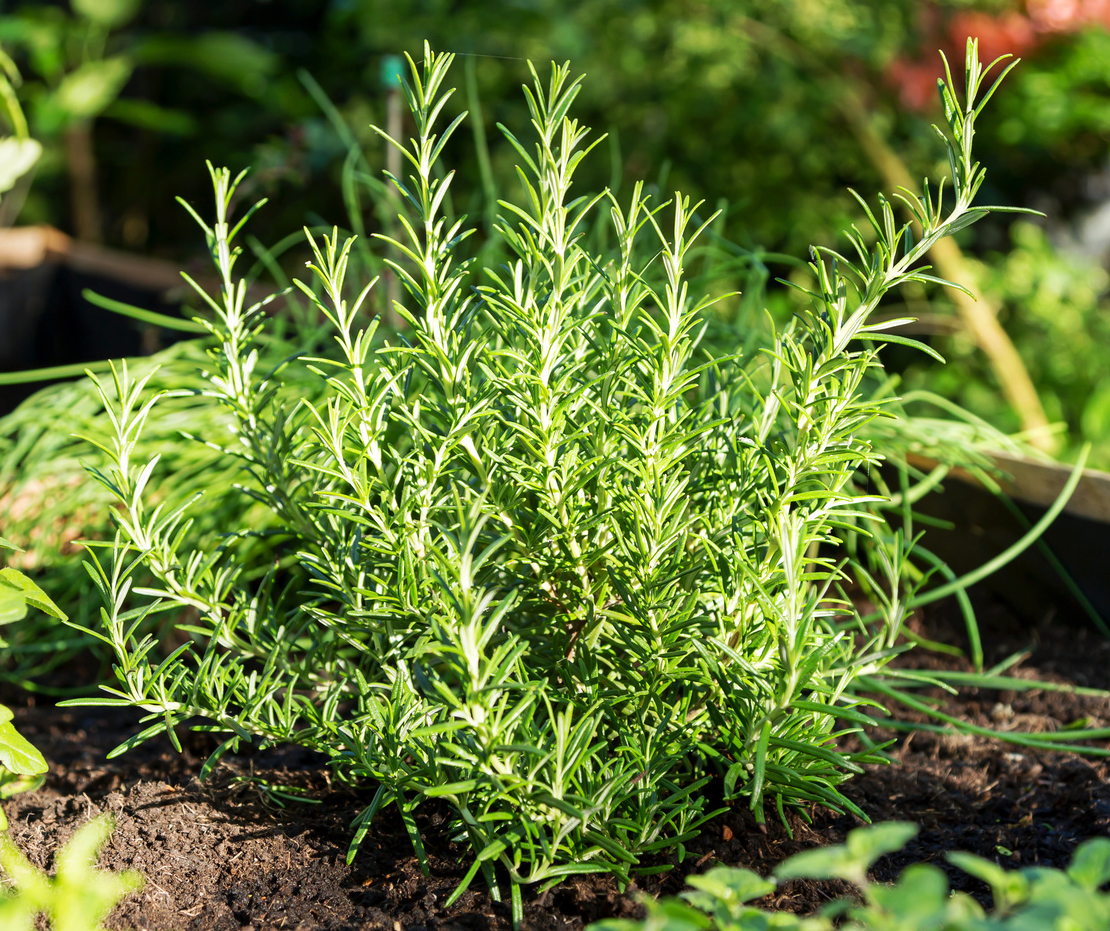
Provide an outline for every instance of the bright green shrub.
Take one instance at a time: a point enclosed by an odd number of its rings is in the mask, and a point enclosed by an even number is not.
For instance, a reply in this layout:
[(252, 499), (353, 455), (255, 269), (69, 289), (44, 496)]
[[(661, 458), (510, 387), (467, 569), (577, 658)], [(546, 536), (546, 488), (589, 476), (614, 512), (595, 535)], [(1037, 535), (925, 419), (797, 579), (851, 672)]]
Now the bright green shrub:
[[(259, 370), (256, 340), (268, 323), (234, 272), (241, 221), (228, 216), (237, 182), (215, 169), (216, 222), (202, 225), (224, 285), (214, 299), (207, 398), (233, 416), (232, 435), (200, 436), (243, 466), (243, 501), (267, 506), (268, 548), (250, 548), (252, 525), (229, 526), (225, 545), (197, 552), (188, 545), (192, 507), (165, 508), (149, 482), (157, 463), (134, 460), (135, 442), (160, 408), (124, 367), (102, 391), (114, 432), (99, 479), (120, 502), (116, 542), (93, 569), (106, 600), (100, 637), (117, 655), (113, 703), (146, 709), (149, 726), (124, 747), (196, 718), (224, 740), (205, 768), (242, 742), (296, 742), (327, 755), (342, 778), (377, 788), (355, 825), (354, 852), (378, 810), (396, 804), (425, 860), (412, 812), (426, 798), (446, 801), (475, 858), (460, 890), (482, 869), (496, 893), (496, 871), (508, 875), (518, 907), (520, 884), (555, 881), (574, 872), (609, 871), (624, 879), (651, 853), (681, 846), (710, 814), (704, 787), (720, 777), (726, 797), (746, 796), (759, 819), (766, 799), (783, 809), (815, 803), (856, 810), (835, 787), (875, 754), (837, 750), (834, 722), (867, 723), (851, 683), (890, 657), (905, 608), (899, 596), (903, 546), (886, 563), (892, 587), (884, 620), (867, 628), (836, 591), (847, 570), (835, 561), (836, 532), (865, 518), (870, 500), (853, 490), (855, 471), (879, 458), (862, 433), (882, 409), (864, 388), (890, 324), (870, 325), (867, 317), (891, 286), (929, 277), (913, 267), (933, 242), (986, 213), (970, 204), (983, 176), (970, 151), (983, 73), (971, 44), (965, 104), (945, 86), (953, 190), (927, 189), (925, 200), (899, 195), (924, 230), (916, 237), (882, 199), (869, 235), (850, 234), (857, 258), (814, 252), (814, 306), (756, 353), (711, 352), (699, 345), (709, 299), (691, 293), (683, 264), (702, 226), (683, 197), (656, 206), (637, 187), (630, 203), (571, 195), (573, 172), (588, 152), (587, 131), (568, 115), (579, 86), (563, 67), (525, 91), (533, 119), (534, 145), (505, 132), (520, 157), (521, 201), (503, 204), (497, 231), (515, 258), (484, 270), (454, 256), (467, 224), (445, 213), (451, 179), (437, 159), (462, 116), (442, 130), (448, 57), (427, 52), (406, 90), (416, 126), (406, 177), (393, 180), (408, 209), (393, 266), (408, 295), (398, 308), (410, 328), (389, 342), (359, 312), (374, 282), (347, 280), (350, 241), (312, 239), (314, 283), (299, 285), (334, 327), (336, 352)], [(171, 610), (192, 639), (161, 661), (143, 620)], [(308, 367), (326, 382), (325, 400), (292, 403), (283, 389)], [(616, 253), (591, 253), (581, 232), (602, 211), (615, 234)], [(138, 566), (158, 583), (131, 591)]]

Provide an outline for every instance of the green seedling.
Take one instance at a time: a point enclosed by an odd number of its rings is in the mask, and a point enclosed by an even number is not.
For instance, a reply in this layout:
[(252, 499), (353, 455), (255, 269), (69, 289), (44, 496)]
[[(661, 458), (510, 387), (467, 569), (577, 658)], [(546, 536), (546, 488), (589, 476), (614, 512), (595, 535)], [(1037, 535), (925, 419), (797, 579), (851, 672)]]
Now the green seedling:
[(0, 865), (14, 888), (0, 899), (0, 926), (7, 931), (31, 931), (39, 914), (46, 915), (53, 931), (103, 931), (102, 923), (112, 909), (127, 895), (142, 888), (145, 878), (137, 871), (107, 872), (95, 869), (99, 850), (115, 828), (110, 815), (103, 815), (83, 825), (57, 854), (55, 874), (50, 876), (35, 867), (6, 835), (0, 836)]
[[(13, 712), (4, 705), (0, 705), (0, 799), (6, 799), (21, 792), (32, 791), (42, 785), (48, 767), (41, 753), (16, 731), (12, 723)], [(9, 567), (0, 569), (0, 625), (20, 620), (27, 614), (29, 607), (34, 607), (59, 620), (67, 619), (49, 597), (26, 575)], [(0, 537), (0, 549), (18, 549), (9, 541)], [(0, 830), (5, 830), (8, 826), (5, 814), (0, 809)]]
[[(0, 626), (24, 619), (30, 607), (36, 608), (58, 620), (65, 621), (66, 616), (42, 589), (23, 573), (9, 567), (0, 568)], [(19, 547), (0, 536), (0, 549), (9, 549), (19, 551)]]
[[(1110, 879), (1110, 840), (1099, 838), (1085, 842), (1076, 851), (1068, 869), (1030, 868), (1009, 872), (991, 861), (965, 853), (949, 853), (949, 861), (989, 885), (995, 899), (990, 914), (966, 893), (950, 893), (947, 876), (932, 864), (914, 864), (904, 870), (893, 885), (870, 882), (866, 873), (880, 856), (899, 850), (918, 831), (913, 824), (894, 822), (850, 831), (846, 844), (805, 851), (786, 860), (768, 880), (750, 871), (721, 865), (687, 880), (694, 889), (676, 898), (646, 900), (647, 916), (643, 921), (607, 920), (590, 925), (588, 931), (830, 931), (836, 927), (845, 931), (1103, 931), (1110, 926), (1110, 894), (1102, 890)], [(804, 917), (757, 908), (747, 903), (775, 891), (782, 882), (798, 879), (822, 880), (832, 878), (848, 879), (859, 887), (863, 900), (838, 899), (814, 916)]]
[[(41, 753), (20, 734), (12, 724), (13, 713), (5, 705), (0, 705), (0, 799), (6, 799), (23, 792), (33, 791), (43, 784), (48, 767)], [(6, 830), (8, 826), (6, 815), (0, 808), (0, 831)]]

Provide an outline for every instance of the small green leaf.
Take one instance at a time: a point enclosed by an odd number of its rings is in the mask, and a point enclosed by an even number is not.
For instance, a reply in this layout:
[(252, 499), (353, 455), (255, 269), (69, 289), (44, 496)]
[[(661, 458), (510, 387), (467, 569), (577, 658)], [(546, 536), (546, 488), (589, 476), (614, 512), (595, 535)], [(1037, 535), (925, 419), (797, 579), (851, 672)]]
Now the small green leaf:
[[(4, 597), (5, 592), (12, 589), (16, 590), (26, 603), (59, 620), (66, 620), (66, 615), (54, 603), (39, 586), (24, 574), (9, 567), (0, 570), (0, 600)], [(3, 610), (0, 606), (0, 619), (3, 614)]]
[(76, 13), (107, 29), (115, 29), (127, 24), (136, 15), (142, 4), (142, 0), (71, 0), (71, 5)]
[(1029, 891), (1029, 881), (1022, 873), (1009, 872), (1000, 866), (987, 859), (965, 852), (954, 851), (946, 854), (946, 859), (960, 869), (981, 880), (991, 887), (996, 909), (1004, 911), (1027, 899)]
[(917, 825), (907, 822), (887, 822), (857, 829), (850, 832), (847, 838), (847, 848), (853, 857), (868, 868), (883, 855), (899, 850), (919, 832)]
[(11, 189), (21, 177), (33, 168), (42, 154), (42, 146), (38, 141), (29, 138), (23, 139), (12, 137), (0, 138), (0, 195)]
[(746, 765), (742, 762), (732, 763), (726, 772), (723, 783), (724, 794), (726, 798), (732, 797), (734, 793), (736, 784), (738, 780), (746, 771)]
[(1066, 872), (1077, 884), (1089, 891), (1096, 891), (1104, 884), (1110, 881), (1110, 838), (1095, 838), (1085, 842), (1078, 847)]
[(16, 730), (10, 721), (0, 724), (0, 764), (10, 771), (22, 775), (36, 775), (46, 772), (48, 767), (41, 753), (22, 736)]
[(776, 889), (776, 883), (760, 876), (751, 870), (726, 866), (718, 866), (701, 875), (693, 875), (686, 878), (689, 885), (727, 904), (741, 904), (771, 893)]
[(22, 793), (35, 791), (43, 785), (46, 777), (45, 773), (37, 775), (17, 775), (10, 773), (0, 773), (0, 799), (7, 799)]
[(983, 208), (974, 208), (969, 210), (953, 221), (945, 225), (943, 229), (943, 235), (951, 235), (972, 225), (984, 217), (988, 215), (989, 211)]
[(947, 878), (943, 871), (930, 864), (915, 864), (905, 869), (894, 886), (874, 885), (868, 890), (868, 898), (894, 919), (889, 926), (908, 929), (932, 929), (942, 927), (948, 907), (949, 887)]
[(775, 870), (774, 876), (777, 881), (796, 878), (819, 879), (839, 878), (853, 880), (858, 876), (858, 866), (843, 845), (837, 845), (803, 851), (790, 857)]
[(677, 899), (669, 898), (661, 901), (649, 903), (648, 916), (645, 923), (646, 927), (663, 931), (703, 931), (713, 926), (711, 919), (702, 913)]
[(453, 796), (467, 793), (473, 791), (478, 785), (478, 780), (468, 780), (464, 781), (430, 787), (424, 790), (423, 794), (429, 797)]
[(0, 578), (0, 625), (20, 620), (27, 614), (27, 608), (26, 599), (21, 590), (17, 589)]
[(133, 68), (131, 61), (122, 56), (87, 62), (65, 76), (55, 92), (53, 102), (73, 121), (91, 119), (97, 116), (116, 99), (130, 78)]

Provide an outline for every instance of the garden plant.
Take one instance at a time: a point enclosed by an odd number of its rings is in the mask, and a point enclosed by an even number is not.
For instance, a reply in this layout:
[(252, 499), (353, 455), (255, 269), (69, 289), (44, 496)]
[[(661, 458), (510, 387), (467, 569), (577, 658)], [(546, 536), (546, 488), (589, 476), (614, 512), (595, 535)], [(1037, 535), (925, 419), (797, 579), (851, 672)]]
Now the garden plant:
[[(32, 865), (6, 834), (0, 834), (0, 868), (15, 888), (0, 890), (0, 925), (7, 931), (31, 931), (39, 914), (46, 914), (54, 931), (99, 931), (108, 912), (128, 893), (141, 887), (146, 880), (134, 871), (116, 875), (95, 870), (97, 852), (112, 831), (111, 817), (99, 817), (81, 827), (56, 857), (56, 876), (49, 877)], [(12, 725), (13, 712), (0, 704), (0, 799), (6, 799), (20, 792), (33, 791), (43, 784), (48, 767), (44, 757)], [(22, 619), (32, 607), (60, 621), (67, 618), (47, 595), (23, 573), (7, 566), (0, 570), (0, 624), (9, 624)], [(0, 833), (8, 828), (6, 816), (0, 810)], [(0, 549), (15, 549), (14, 545), (0, 537)]]
[[(713, 295), (693, 293), (686, 264), (710, 220), (680, 194), (658, 204), (637, 184), (627, 204), (612, 194), (572, 195), (573, 173), (595, 143), (569, 113), (580, 85), (564, 65), (526, 90), (534, 140), (504, 133), (518, 155), (520, 199), (503, 202), (495, 230), (511, 257), (483, 268), (462, 251), (470, 227), (448, 210), (452, 174), (438, 160), (466, 114), (447, 120), (449, 56), (426, 51), (404, 86), (417, 131), (412, 141), (392, 140), (410, 167), (391, 181), (406, 206), (398, 238), (382, 242), (407, 295), (395, 307), (408, 329), (385, 334), (367, 314), (377, 281), (351, 281), (352, 240), (310, 233), (312, 279), (296, 284), (334, 336), (332, 346), (263, 366), (268, 301), (249, 303), (237, 242), (254, 210), (231, 217), (238, 178), (214, 168), (215, 221), (199, 221), (223, 284), (199, 319), (212, 335), (200, 387), (152, 394), (126, 364), (98, 383), (110, 431), (95, 438), (106, 460), (92, 472), (117, 501), (115, 539), (92, 544), (91, 574), (103, 595), (102, 623), (90, 631), (113, 655), (112, 696), (70, 702), (142, 708), (147, 726), (117, 751), (187, 723), (220, 739), (202, 772), (244, 744), (296, 743), (324, 754), (339, 778), (375, 789), (353, 826), (352, 858), (382, 808), (396, 806), (422, 864), (426, 861), (413, 810), (430, 798), (446, 801), (473, 860), (456, 896), (481, 872), (495, 895), (506, 878), (517, 918), (522, 886), (591, 871), (618, 876), (670, 868), (655, 855), (676, 852), (714, 812), (712, 798), (745, 799), (760, 822), (767, 802), (782, 816), (816, 803), (864, 815), (836, 787), (864, 764), (883, 759), (875, 747), (846, 751), (836, 741), (872, 721), (860, 690), (902, 649), (902, 622), (929, 573), (910, 571), (911, 536), (883, 531), (860, 477), (881, 458), (866, 430), (898, 406), (876, 386), (882, 342), (914, 343), (892, 332), (902, 320), (870, 320), (885, 293), (903, 283), (936, 281), (919, 262), (935, 243), (987, 214), (972, 202), (985, 174), (971, 154), (976, 120), (1008, 69), (991, 81), (970, 40), (962, 91), (949, 73), (941, 85), (951, 180), (861, 206), (871, 227), (848, 233), (850, 252), (813, 251), (811, 305), (761, 346), (723, 345), (712, 322)], [(239, 519), (214, 546), (195, 545), (205, 496), (179, 504), (157, 480), (160, 458), (134, 455), (174, 393), (210, 407), (212, 432), (193, 439), (241, 472)], [(881, 610), (862, 618), (843, 590), (851, 579), (867, 587)], [(616, 247), (596, 251), (584, 233), (601, 216)], [(163, 656), (155, 629), (172, 623), (187, 639)], [(837, 545), (847, 536), (863, 545), (848, 559)]]
[(13, 891), (0, 893), (0, 920), (5, 931), (32, 931), (40, 914), (48, 917), (52, 931), (103, 931), (102, 923), (109, 913), (126, 895), (143, 887), (146, 879), (137, 871), (109, 872), (95, 869), (99, 850), (112, 832), (113, 822), (111, 816), (101, 816), (85, 823), (56, 855), (54, 875), (49, 876), (29, 862), (7, 835), (0, 835), (0, 866), (14, 887)]
[[(845, 844), (805, 851), (786, 860), (766, 879), (749, 870), (720, 866), (687, 879), (693, 889), (676, 898), (646, 901), (647, 915), (643, 921), (612, 919), (592, 924), (589, 931), (753, 931), (831, 931), (834, 927), (855, 931), (1005, 931), (1098, 931), (1110, 925), (1110, 894), (1102, 890), (1110, 878), (1110, 839), (1095, 838), (1078, 847), (1066, 871), (1049, 868), (1029, 868), (1010, 872), (989, 860), (959, 851), (947, 854), (951, 863), (990, 886), (994, 901), (989, 914), (968, 893), (950, 893), (946, 875), (933, 864), (913, 864), (891, 885), (871, 882), (866, 874), (879, 857), (897, 851), (918, 831), (915, 825), (902, 822), (887, 822), (850, 832)], [(812, 918), (765, 911), (747, 903), (773, 892), (779, 884), (800, 878), (848, 880), (862, 891), (862, 901), (845, 898), (835, 900)]]
[[(40, 752), (21, 735), (12, 724), (13, 713), (6, 705), (0, 705), (0, 799), (6, 799), (19, 792), (32, 791), (44, 782), (47, 765)], [(66, 620), (66, 616), (40, 588), (24, 574), (10, 567), (0, 568), (0, 625), (7, 625), (23, 619), (31, 606), (60, 621)], [(0, 536), (0, 549), (17, 549), (11, 542)], [(0, 831), (7, 829), (6, 815), (0, 810)]]

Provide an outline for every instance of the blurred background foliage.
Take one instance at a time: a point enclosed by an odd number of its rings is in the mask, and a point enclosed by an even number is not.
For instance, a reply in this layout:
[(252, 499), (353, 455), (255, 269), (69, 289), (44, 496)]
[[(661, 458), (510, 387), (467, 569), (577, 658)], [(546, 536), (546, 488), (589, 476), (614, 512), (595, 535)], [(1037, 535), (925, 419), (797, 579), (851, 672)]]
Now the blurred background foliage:
[[(985, 118), (977, 150), (989, 170), (983, 201), (1036, 208), (1047, 216), (1032, 224), (1001, 215), (965, 232), (960, 242), (980, 290), (1014, 340), (1050, 419), (1065, 423), (1064, 455), (1087, 437), (1101, 444), (1095, 459), (1110, 467), (1110, 361), (1100, 349), (1108, 311), (1104, 268), (1110, 245), (1110, 0), (501, 0), (480, 4), (430, 0), (227, 0), (218, 4), (163, 0), (6, 3), (0, 18), (0, 42), (23, 78), (17, 90), (32, 134), (45, 148), (36, 170), (0, 209), (4, 223), (50, 223), (83, 239), (187, 262), (203, 252), (188, 218), (172, 197), (206, 204), (204, 160), (252, 170), (244, 195), (271, 197), (254, 230), (269, 245), (307, 225), (342, 223), (371, 231), (389, 222), (390, 206), (352, 199), (352, 172), (373, 173), (385, 165), (385, 145), (368, 127), (386, 124), (396, 55), (430, 44), (459, 54), (457, 108), (471, 108), (473, 133), (456, 135), (448, 161), (461, 167), (453, 208), (489, 222), (491, 197), (514, 186), (513, 154), (495, 124), (520, 128), (528, 118), (519, 87), (527, 78), (527, 62), (568, 61), (587, 77), (577, 108), (580, 120), (607, 136), (582, 172), (584, 189), (619, 188), (645, 176), (664, 193), (678, 188), (724, 211), (712, 241), (726, 253), (745, 257), (745, 286), (805, 272), (783, 255), (803, 256), (810, 243), (835, 243), (835, 231), (860, 218), (847, 189), (891, 189), (890, 152), (911, 178), (944, 171), (929, 125), (937, 116), (938, 48), (959, 63), (965, 36), (978, 35), (985, 59), (1011, 51), (1026, 58)], [(943, 292), (903, 295), (927, 339), (951, 360), (944, 371), (920, 357), (892, 351), (889, 363), (912, 383), (938, 388), (1009, 431), (1027, 425), (1000, 389), (998, 368), (985, 361)], [(773, 286), (758, 300), (784, 316), (795, 298)], [(722, 314), (736, 313), (740, 299), (720, 305)]]
[[(283, 234), (316, 215), (343, 213), (336, 180), (347, 147), (297, 75), (306, 71), (336, 105), (372, 160), (384, 158), (384, 146), (367, 127), (385, 123), (382, 59), (431, 44), (466, 56), (466, 78), (478, 93), (497, 183), (512, 184), (512, 151), (498, 141), (494, 123), (519, 126), (526, 113), (518, 87), (527, 79), (526, 62), (569, 61), (589, 78), (577, 105), (582, 121), (609, 136), (585, 181), (595, 187), (646, 176), (729, 206), (728, 235), (739, 242), (796, 255), (859, 215), (844, 188), (882, 183), (844, 118), (842, 96), (849, 85), (916, 177), (933, 168), (938, 151), (927, 125), (936, 115), (937, 48), (961, 54), (965, 35), (980, 35), (986, 57), (1012, 50), (1028, 59), (996, 106), (980, 144), (995, 187), (986, 197), (1036, 205), (1065, 220), (1091, 204), (1091, 179), (1106, 172), (1110, 109), (1110, 6), (1101, 0), (703, 0), (521, 0), (471, 4), (424, 0), (402, 4), (373, 0), (233, 0), (215, 5), (166, 0), (76, 0), (25, 4), (0, 15), (0, 43), (21, 68), (33, 135), (49, 145), (19, 222), (49, 222), (74, 232), (62, 138), (70, 127), (95, 119), (96, 186), (106, 210), (101, 235), (114, 244), (178, 256), (194, 239), (172, 196), (204, 192), (203, 159), (255, 169), (254, 188), (278, 195), (269, 220)], [(478, 166), (461, 180), (479, 192)], [(459, 137), (460, 156), (472, 156), (467, 138)], [(97, 21), (81, 13), (109, 11)]]

